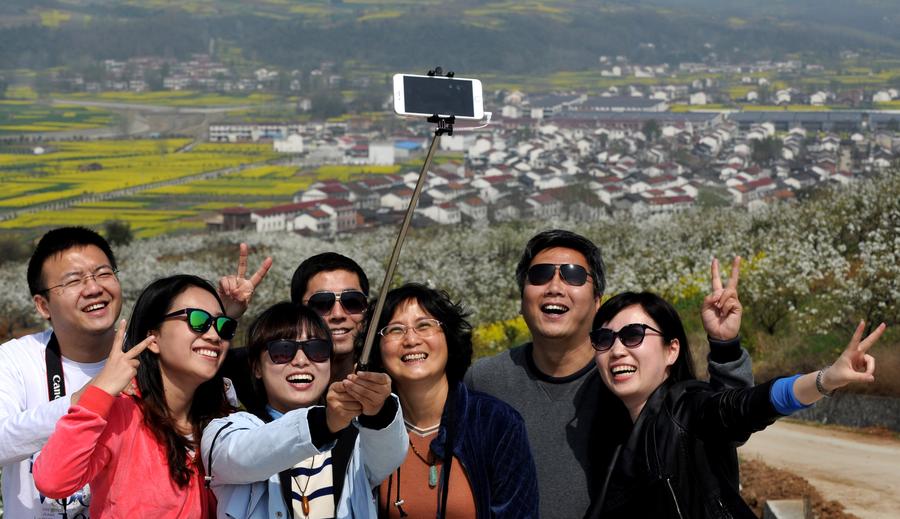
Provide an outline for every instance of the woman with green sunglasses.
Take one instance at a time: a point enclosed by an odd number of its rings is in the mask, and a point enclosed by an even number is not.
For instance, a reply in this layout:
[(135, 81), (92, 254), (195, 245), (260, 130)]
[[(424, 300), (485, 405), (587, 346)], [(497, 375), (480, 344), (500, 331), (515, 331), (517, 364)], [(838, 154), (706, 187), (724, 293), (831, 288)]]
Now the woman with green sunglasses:
[[(33, 471), (37, 488), (47, 497), (62, 498), (88, 483), (93, 489), (90, 514), (97, 517), (215, 518), (215, 503), (204, 481), (203, 467), (198, 458), (200, 433), (210, 420), (226, 415), (233, 410), (226, 399), (222, 377), (218, 373), (236, 329), (236, 321), (224, 314), (223, 304), (212, 285), (197, 276), (177, 275), (155, 281), (145, 288), (135, 304), (126, 338), (124, 320), (120, 324), (112, 351), (103, 370), (91, 383), (79, 400), (57, 424), (56, 429), (35, 462)], [(137, 395), (131, 396), (120, 394), (136, 378)]]

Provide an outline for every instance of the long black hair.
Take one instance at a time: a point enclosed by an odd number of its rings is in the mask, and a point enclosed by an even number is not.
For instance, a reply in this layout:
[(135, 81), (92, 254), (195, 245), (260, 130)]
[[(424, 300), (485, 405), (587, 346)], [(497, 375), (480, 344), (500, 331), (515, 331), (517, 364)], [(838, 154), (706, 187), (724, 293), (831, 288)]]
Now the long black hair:
[(270, 341), (278, 339), (294, 339), (306, 332), (307, 336), (331, 340), (330, 331), (320, 316), (306, 306), (299, 303), (285, 301), (277, 303), (262, 312), (248, 328), (246, 344), (252, 392), (243, 402), (247, 409), (265, 422), (270, 422), (271, 418), (266, 410), (268, 396), (263, 381), (254, 375), (256, 368), (261, 365), (261, 357), (266, 351), (266, 344)]
[(599, 309), (594, 319), (592, 329), (598, 329), (611, 320), (621, 311), (629, 306), (638, 305), (654, 320), (662, 333), (664, 341), (668, 342), (674, 339), (678, 339), (680, 346), (678, 356), (669, 371), (669, 378), (674, 382), (697, 379), (694, 372), (694, 365), (689, 345), (682, 322), (677, 312), (672, 305), (656, 294), (649, 292), (624, 292), (613, 297), (604, 303)]
[[(222, 375), (218, 372), (209, 380), (199, 385), (194, 394), (188, 415), (192, 428), (193, 440), (189, 440), (178, 431), (167, 405), (159, 362), (159, 355), (146, 348), (138, 357), (140, 362), (136, 377), (140, 394), (137, 401), (142, 410), (145, 423), (159, 442), (165, 446), (171, 479), (182, 488), (191, 480), (192, 470), (188, 462), (188, 450), (199, 452), (199, 442), (203, 429), (212, 419), (225, 416), (234, 410), (226, 399)], [(181, 293), (191, 287), (197, 287), (214, 295), (224, 313), (224, 306), (212, 285), (204, 279), (191, 275), (180, 274), (155, 280), (143, 290), (134, 307), (127, 331), (126, 350), (147, 337), (150, 332), (160, 327), (166, 314), (172, 311), (171, 304)], [(199, 466), (199, 455), (194, 462)]]
[[(386, 296), (383, 311), (377, 324), (369, 322), (369, 326), (374, 325), (381, 329), (389, 323), (400, 306), (409, 301), (414, 301), (436, 319), (440, 321), (446, 340), (448, 352), (446, 371), (447, 378), (451, 385), (462, 380), (465, 373), (471, 363), (473, 353), (472, 342), (472, 326), (466, 319), (468, 313), (461, 303), (454, 303), (445, 291), (431, 288), (419, 283), (407, 283), (388, 292)], [(381, 358), (380, 341), (376, 340), (373, 345), (370, 363), (373, 369), (385, 370)], [(361, 333), (357, 338), (357, 346), (366, 335)], [(371, 308), (366, 320), (371, 320)]]

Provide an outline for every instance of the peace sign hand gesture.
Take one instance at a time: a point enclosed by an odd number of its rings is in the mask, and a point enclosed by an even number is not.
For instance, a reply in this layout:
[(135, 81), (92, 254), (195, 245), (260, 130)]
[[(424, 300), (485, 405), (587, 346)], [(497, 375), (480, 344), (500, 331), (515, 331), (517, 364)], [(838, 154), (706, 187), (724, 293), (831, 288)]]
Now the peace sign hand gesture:
[(874, 382), (875, 358), (867, 352), (879, 339), (887, 327), (883, 322), (870, 334), (865, 339), (861, 339), (865, 328), (865, 322), (861, 321), (857, 327), (847, 347), (837, 360), (823, 372), (821, 382), (825, 390), (830, 392), (853, 382), (864, 382), (869, 383)]
[(271, 257), (267, 257), (262, 263), (260, 267), (249, 279), (245, 277), (247, 269), (249, 251), (246, 243), (241, 243), (239, 249), (239, 257), (237, 275), (223, 276), (219, 281), (218, 292), (222, 299), (226, 316), (238, 319), (246, 312), (256, 288), (265, 277), (272, 265), (273, 261)]
[(741, 259), (738, 255), (733, 261), (730, 278), (724, 288), (719, 273), (719, 262), (714, 257), (711, 267), (711, 284), (712, 292), (704, 299), (701, 310), (701, 316), (704, 328), (708, 336), (713, 339), (723, 341), (734, 339), (739, 333), (742, 315), (742, 306), (738, 298), (737, 289)]
[(131, 382), (137, 373), (137, 369), (140, 364), (138, 357), (148, 346), (157, 342), (156, 335), (150, 335), (127, 351), (123, 350), (125, 336), (126, 322), (123, 318), (119, 324), (111, 351), (104, 367), (91, 384), (103, 390), (113, 396), (118, 396)]

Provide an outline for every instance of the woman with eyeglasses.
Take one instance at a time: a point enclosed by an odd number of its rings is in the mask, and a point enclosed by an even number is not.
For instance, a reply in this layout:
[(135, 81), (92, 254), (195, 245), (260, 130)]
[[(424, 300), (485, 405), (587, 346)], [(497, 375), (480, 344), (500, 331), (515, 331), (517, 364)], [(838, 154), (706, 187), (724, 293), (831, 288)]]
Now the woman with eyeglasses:
[[(213, 499), (203, 482), (203, 469), (198, 458), (199, 437), (204, 426), (214, 418), (227, 415), (232, 409), (227, 401), (221, 376), (217, 373), (236, 330), (237, 322), (224, 314), (223, 304), (213, 287), (203, 279), (188, 275), (177, 275), (153, 281), (139, 296), (126, 331), (125, 321), (121, 321), (111, 353), (102, 371), (89, 385), (78, 402), (58, 421), (54, 432), (33, 465), (36, 487), (48, 498), (62, 498), (89, 483), (93, 492), (89, 513), (94, 517), (210, 518), (215, 516)], [(136, 379), (136, 396), (119, 394)]]
[(408, 441), (396, 396), (390, 395), (390, 379), (384, 373), (357, 373), (329, 385), (334, 349), (329, 331), (323, 320), (311, 309), (298, 303), (283, 302), (266, 309), (249, 327), (247, 337), (248, 357), (254, 395), (245, 402), (248, 412), (238, 412), (211, 422), (203, 433), (201, 452), (217, 498), (219, 518), (325, 518), (374, 517), (376, 513), (373, 488), (398, 466), (405, 457)]
[(536, 472), (522, 418), (512, 407), (486, 394), (467, 390), (461, 380), (472, 358), (471, 326), (461, 305), (453, 303), (445, 292), (432, 289), (420, 284), (409, 283), (387, 293), (381, 320), (377, 323), (379, 338), (373, 347), (371, 363), (390, 375), (399, 398), (409, 435), (409, 451), (403, 464), (380, 486), (380, 516), (394, 518), (530, 518), (539, 516)]
[[(609, 423), (598, 437), (612, 452), (606, 468), (597, 479), (602, 485), (587, 517), (619, 518), (624, 517), (693, 518), (756, 517), (738, 493), (736, 445), (780, 418), (810, 405), (851, 382), (874, 382), (874, 359), (866, 353), (886, 329), (883, 323), (863, 340), (864, 323), (860, 323), (845, 351), (832, 365), (812, 373), (776, 379), (751, 388), (722, 390), (695, 379), (689, 345), (680, 319), (674, 308), (656, 294), (627, 292), (607, 300), (596, 314), (591, 340), (596, 352), (596, 361), (603, 383), (622, 401), (631, 419), (619, 425)], [(717, 263), (713, 264), (713, 293), (704, 300), (703, 317), (708, 333), (711, 326), (729, 329), (737, 337), (742, 309), (737, 298), (737, 260), (727, 287), (723, 289), (718, 281)]]

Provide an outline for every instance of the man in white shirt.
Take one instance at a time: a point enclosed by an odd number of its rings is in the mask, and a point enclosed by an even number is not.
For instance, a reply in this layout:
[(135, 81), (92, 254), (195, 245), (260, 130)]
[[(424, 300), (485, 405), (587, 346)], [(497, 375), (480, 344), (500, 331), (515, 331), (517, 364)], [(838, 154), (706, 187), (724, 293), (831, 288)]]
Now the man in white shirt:
[(86, 517), (90, 494), (87, 487), (66, 500), (55, 501), (41, 496), (34, 485), (30, 470), (33, 460), (54, 429), (56, 422), (80, 396), (82, 389), (102, 368), (111, 348), (122, 303), (115, 258), (107, 242), (93, 231), (78, 227), (54, 229), (44, 235), (36, 247), (28, 266), (28, 284), (37, 311), (50, 322), (52, 329), (12, 340), (0, 346), (0, 462), (3, 474), (2, 489), (5, 516), (19, 518), (58, 518), (65, 511), (69, 518)]
[[(84, 387), (103, 368), (113, 343), (116, 325), (122, 306), (122, 297), (115, 257), (106, 240), (93, 231), (82, 227), (65, 227), (49, 231), (41, 238), (30, 259), (27, 272), (28, 285), (37, 311), (53, 328), (0, 344), (0, 459), (4, 516), (12, 518), (56, 519), (63, 517), (78, 519), (87, 518), (91, 490), (87, 487), (66, 499), (57, 501), (41, 496), (35, 487), (31, 473), (33, 461), (54, 430), (57, 421), (78, 400)], [(219, 290), (229, 316), (237, 318), (246, 310), (254, 290), (271, 266), (271, 259), (266, 259), (259, 270), (249, 279), (245, 278), (248, 250), (242, 243), (237, 274), (220, 278)]]

